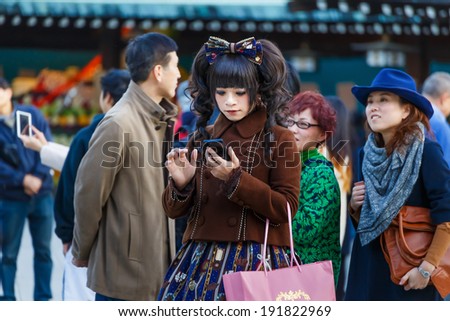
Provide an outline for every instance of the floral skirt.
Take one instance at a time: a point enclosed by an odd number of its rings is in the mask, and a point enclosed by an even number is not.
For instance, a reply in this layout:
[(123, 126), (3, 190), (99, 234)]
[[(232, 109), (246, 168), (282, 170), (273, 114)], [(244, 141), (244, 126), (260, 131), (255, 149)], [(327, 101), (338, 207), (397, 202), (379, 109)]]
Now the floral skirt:
[[(253, 271), (257, 269), (260, 262), (263, 244), (248, 241), (244, 242), (209, 242), (189, 241), (182, 246), (173, 262), (171, 264), (165, 277), (162, 287), (158, 296), (158, 300), (177, 301), (212, 300), (226, 300), (222, 278), (225, 274), (240, 271)], [(270, 268), (275, 269), (289, 266), (289, 257), (284, 247), (268, 245), (268, 251)]]

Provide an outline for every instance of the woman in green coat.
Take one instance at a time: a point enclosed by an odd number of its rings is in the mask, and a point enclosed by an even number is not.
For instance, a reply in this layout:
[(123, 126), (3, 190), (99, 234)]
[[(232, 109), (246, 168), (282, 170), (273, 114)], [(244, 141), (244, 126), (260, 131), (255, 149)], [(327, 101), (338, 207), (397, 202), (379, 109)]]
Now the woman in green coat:
[(337, 283), (340, 269), (341, 256), (340, 239), (340, 190), (334, 171), (332, 163), (319, 153), (318, 149), (333, 133), (336, 126), (336, 113), (322, 95), (311, 91), (306, 91), (295, 96), (289, 106), (289, 116), (286, 124), (295, 137), (298, 150), (301, 156), (302, 166), (301, 182), (299, 200), (299, 207), (296, 215), (293, 220), (293, 233), (295, 250), (304, 264), (325, 260), (331, 260), (333, 264), (335, 283)]

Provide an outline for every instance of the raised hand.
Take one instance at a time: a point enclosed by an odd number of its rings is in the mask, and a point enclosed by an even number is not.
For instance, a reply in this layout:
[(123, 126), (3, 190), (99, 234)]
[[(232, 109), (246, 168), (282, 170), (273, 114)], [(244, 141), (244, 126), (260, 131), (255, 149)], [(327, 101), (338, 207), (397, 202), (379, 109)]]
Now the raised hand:
[(32, 131), (34, 134), (33, 136), (23, 135), (19, 136), (23, 143), (25, 145), (24, 146), (35, 151), (40, 152), (43, 146), (48, 144), (48, 142), (45, 137), (45, 135), (34, 126), (32, 126)]
[(366, 193), (365, 185), (364, 181), (355, 182), (355, 183), (353, 187), (350, 203), (351, 208), (356, 211), (357, 210), (361, 207), (364, 201), (365, 197), (365, 191)]
[(180, 191), (191, 181), (195, 174), (196, 168), (196, 161), (198, 156), (198, 152), (195, 148), (191, 154), (191, 161), (187, 160), (186, 154), (188, 153), (188, 149), (184, 148), (184, 149), (175, 148), (170, 151), (167, 155), (166, 167), (176, 186)]

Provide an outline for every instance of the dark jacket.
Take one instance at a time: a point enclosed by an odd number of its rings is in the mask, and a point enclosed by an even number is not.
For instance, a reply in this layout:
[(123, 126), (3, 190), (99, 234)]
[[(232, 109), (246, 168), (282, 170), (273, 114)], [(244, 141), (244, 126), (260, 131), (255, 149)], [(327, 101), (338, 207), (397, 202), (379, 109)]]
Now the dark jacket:
[[(244, 170), (238, 171), (225, 183), (213, 176), (207, 168), (197, 170), (190, 193), (186, 194), (186, 198), (180, 198), (171, 183), (166, 189), (163, 196), (164, 209), (169, 217), (175, 218), (190, 214), (183, 242), (190, 239), (208, 241), (254, 241), (260, 243), (264, 242), (265, 219), (269, 218), (272, 224), (269, 230), (268, 243), (274, 245), (289, 246), (289, 236), (287, 210), (287, 201), (290, 205), (293, 215), (297, 212), (300, 177), (300, 160), (293, 135), (289, 130), (280, 126), (275, 126), (271, 128), (275, 138), (272, 150), (272, 159), (274, 163), (270, 165), (264, 154), (264, 133), (259, 136), (267, 118), (265, 109), (260, 109), (238, 122), (231, 122), (221, 114), (212, 128), (212, 138), (222, 138), (227, 146), (232, 146), (234, 151), (241, 162), (241, 168), (246, 168), (249, 161), (249, 148), (253, 138), (257, 137), (254, 143), (259, 142), (251, 174)], [(199, 205), (201, 209), (197, 212), (195, 205)], [(251, 153), (250, 158), (255, 154)]]
[(90, 125), (80, 130), (73, 139), (59, 179), (57, 190), (55, 197), (54, 212), (56, 224), (55, 233), (60, 238), (63, 243), (68, 243), (72, 241), (74, 224), (74, 188), (77, 171), (83, 157), (87, 151), (89, 146), (89, 142), (98, 124), (103, 118), (105, 114), (100, 114), (95, 116)]
[(14, 110), (11, 116), (0, 120), (0, 199), (20, 201), (30, 201), (32, 198), (24, 192), (23, 180), (26, 174), (30, 174), (40, 178), (43, 182), (39, 193), (35, 196), (40, 196), (51, 192), (53, 187), (53, 182), (51, 173), (49, 167), (42, 165), (39, 153), (25, 147), (16, 132), (15, 114), (18, 110), (31, 113), (32, 117), (32, 124), (38, 129), (43, 132), (49, 142), (52, 140), (49, 125), (41, 113), (36, 107), (30, 106), (15, 105)]

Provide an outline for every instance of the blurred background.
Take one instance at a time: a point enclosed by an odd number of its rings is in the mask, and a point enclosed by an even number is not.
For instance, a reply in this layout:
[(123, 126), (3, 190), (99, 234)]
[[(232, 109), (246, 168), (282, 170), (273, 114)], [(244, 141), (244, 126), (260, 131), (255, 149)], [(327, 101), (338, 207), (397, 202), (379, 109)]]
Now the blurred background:
[(389, 66), (402, 69), (414, 76), (419, 85), (432, 72), (438, 70), (450, 71), (450, 55), (444, 44), (449, 42), (450, 1), (438, 0), (393, 1), (315, 0), (237, 0), (217, 1), (195, 0), (184, 1), (178, 0), (153, 1), (149, 0), (64, 0), (1, 0), (0, 5), (0, 74), (13, 84), (16, 98), (32, 102), (42, 109), (49, 120), (55, 135), (60, 142), (68, 144), (73, 133), (87, 124), (98, 109), (98, 77), (111, 67), (124, 67), (124, 49), (130, 39), (141, 33), (156, 31), (170, 35), (178, 44), (183, 80), (187, 78), (193, 57), (209, 35), (216, 35), (233, 42), (249, 36), (269, 39), (277, 43), (287, 58), (294, 66), (302, 79), (302, 90), (315, 89), (326, 95), (340, 95), (348, 109), (359, 109), (349, 90), (353, 84), (368, 84), (380, 68)]

